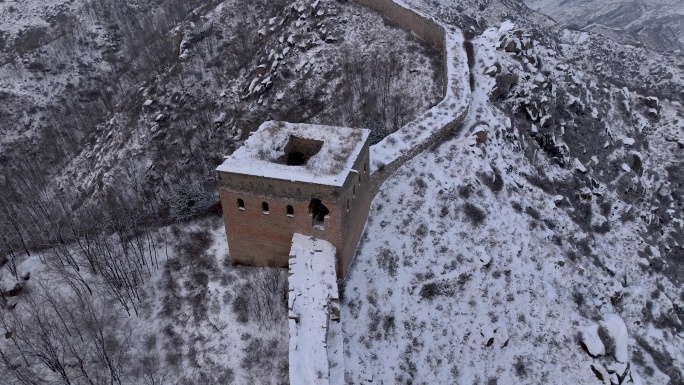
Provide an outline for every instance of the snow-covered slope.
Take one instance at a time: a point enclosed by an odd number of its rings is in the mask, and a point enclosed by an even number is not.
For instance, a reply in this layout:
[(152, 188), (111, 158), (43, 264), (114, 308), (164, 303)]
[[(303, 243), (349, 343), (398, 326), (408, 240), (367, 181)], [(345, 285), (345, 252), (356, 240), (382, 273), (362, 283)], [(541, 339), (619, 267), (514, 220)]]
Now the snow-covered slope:
[[(556, 44), (537, 32), (506, 22), (475, 37), (475, 89), (464, 131), (410, 161), (383, 185), (373, 204), (366, 232), (344, 288), (343, 317), (347, 339), (347, 378), (356, 383), (599, 384), (614, 379), (620, 383), (681, 384), (684, 379), (679, 362), (684, 361), (682, 307), (681, 237), (682, 229), (681, 193), (673, 173), (682, 153), (680, 122), (684, 112), (679, 102), (652, 98), (601, 81), (601, 77), (573, 65), (567, 58), (575, 56), (579, 44)], [(605, 350), (598, 358), (597, 343), (583, 343), (582, 332), (595, 327)], [(565, 42), (589, 35), (560, 35)], [(657, 191), (664, 192), (660, 203)]]
[(630, 44), (639, 44), (658, 52), (682, 50), (684, 46), (684, 4), (677, 0), (607, 0), (595, 1), (573, 0), (523, 0), (529, 7), (550, 16), (564, 26), (602, 34), (621, 43)]
[[(593, 33), (568, 30), (514, 0), (428, 2), (405, 0), (410, 5), (464, 31), (474, 50), (470, 111), (462, 128), (404, 165), (384, 185), (374, 200), (367, 230), (348, 278), (341, 289), (343, 334), (346, 377), (347, 383), (504, 384), (591, 383), (682, 384), (684, 283), (684, 192), (683, 79), (684, 63), (680, 55), (623, 45)], [(88, 196), (106, 188), (119, 188), (150, 207), (160, 207), (162, 185), (186, 178), (197, 183), (212, 177), (214, 156), (231, 152), (262, 119), (277, 118), (335, 123), (363, 117), (364, 98), (342, 96), (369, 90), (365, 69), (397, 69), (383, 73), (396, 81), (388, 98), (389, 126), (400, 125), (410, 105), (417, 112), (433, 104), (439, 86), (428, 50), (363, 8), (331, 1), (317, 3), (300, 1), (290, 8), (246, 7), (259, 18), (234, 12), (236, 2), (214, 3), (194, 11), (160, 43), (179, 59), (151, 79), (126, 80), (138, 86), (106, 116), (81, 111), (79, 117), (103, 119), (88, 142), (72, 141), (79, 154), (45, 182), (63, 187), (60, 198), (75, 189)], [(223, 266), (225, 250), (220, 230), (214, 229), (211, 237), (196, 229), (171, 233), (184, 257), (172, 259), (141, 278), (141, 318), (120, 317), (142, 330), (138, 351), (150, 354), (140, 365), (156, 365), (153, 372), (173, 383), (277, 383), (286, 378), (287, 333), (280, 284), (284, 275), (271, 271), (260, 274)], [(18, 245), (31, 230), (64, 252), (64, 239), (105, 241), (111, 231), (120, 231), (116, 240), (138, 254), (131, 223), (111, 224), (105, 218), (123, 210), (122, 194), (100, 209), (106, 223), (78, 222), (89, 211), (67, 216), (79, 223), (53, 221), (51, 217), (6, 210), (21, 193), (3, 201), (3, 235)], [(32, 91), (21, 95), (42, 102), (44, 95), (35, 92), (55, 74), (31, 63), (54, 53), (48, 46), (14, 58), (1, 77), (6, 84), (15, 70)], [(47, 197), (12, 181), (29, 174), (3, 170), (2, 181), (25, 195)], [(32, 116), (11, 93), (2, 116)], [(74, 74), (108, 65), (94, 57), (91, 62), (73, 63)], [(28, 368), (17, 351), (0, 369)], [(9, 315), (35, 316), (24, 302)], [(40, 375), (52, 376), (49, 365), (35, 360)], [(51, 206), (42, 201), (30, 206), (44, 215)], [(151, 245), (175, 244), (157, 239), (146, 230)], [(66, 199), (56, 206), (69, 213), (74, 210)], [(233, 51), (242, 41), (255, 50)], [(23, 346), (15, 333), (5, 339)], [(214, 249), (199, 241), (215, 238)], [(69, 372), (78, 374), (78, 366), (69, 361)], [(88, 368), (103, 373), (94, 360)], [(81, 272), (90, 269), (81, 259)]]
[[(217, 202), (215, 168), (261, 124), (268, 119), (371, 128), (371, 142), (376, 142), (440, 100), (442, 88), (440, 58), (430, 46), (357, 4), (332, 1), (164, 0), (159, 2), (90, 0), (86, 1), (1, 3), (2, 15), (0, 50), (0, 116), (5, 123), (0, 126), (0, 198), (13, 202), (12, 210), (33, 217), (31, 224), (44, 222), (35, 211), (37, 197), (59, 196), (67, 211), (48, 203), (56, 222), (73, 216), (70, 211), (100, 201), (112, 192), (133, 194), (163, 207), (177, 197), (176, 187), (190, 185), (206, 200)], [(153, 208), (147, 213), (168, 223), (167, 209)], [(32, 238), (39, 233), (27, 230), (23, 236)]]
[[(213, 217), (187, 224), (156, 229), (138, 239), (124, 239), (99, 233), (88, 244), (95, 249), (109, 249), (111, 266), (120, 281), (110, 286), (114, 277), (100, 271), (101, 265), (97, 263), (99, 274), (93, 274), (79, 246), (75, 244), (34, 253), (17, 265), (22, 290), (19, 295), (5, 296), (0, 304), (0, 326), (5, 337), (0, 342), (0, 382), (7, 385), (24, 384), (28, 380), (42, 384), (105, 384), (114, 382), (124, 384), (282, 384), (288, 380), (288, 331), (286, 302), (287, 272), (281, 269), (260, 269), (229, 266), (226, 239), (221, 218)], [(60, 264), (58, 253), (69, 253), (81, 267), (80, 273)], [(5, 265), (0, 271), (0, 289), (6, 295), (4, 283), (18, 282)], [(143, 247), (134, 253), (143, 258), (135, 263), (131, 257), (131, 241)], [(141, 280), (131, 293), (124, 280)], [(126, 294), (136, 293), (137, 301), (126, 301)], [(128, 305), (126, 312), (119, 299)], [(131, 262), (143, 269), (131, 268)], [(120, 249), (128, 247), (128, 254)], [(114, 298), (112, 290), (120, 295)]]

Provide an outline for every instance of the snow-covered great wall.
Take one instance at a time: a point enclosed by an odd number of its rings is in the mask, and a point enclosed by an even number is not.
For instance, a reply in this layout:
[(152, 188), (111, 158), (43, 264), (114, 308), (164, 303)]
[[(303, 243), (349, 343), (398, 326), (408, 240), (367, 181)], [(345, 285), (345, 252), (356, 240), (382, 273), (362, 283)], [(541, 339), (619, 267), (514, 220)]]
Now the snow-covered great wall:
[(387, 0), (357, 0), (356, 2), (379, 12), (385, 17), (410, 31), (442, 52), (444, 77), (443, 100), (375, 145), (371, 147), (371, 170), (374, 174), (371, 189), (372, 195), (376, 194), (384, 181), (403, 164), (428, 148), (454, 130), (460, 128), (467, 114), (470, 103), (470, 97), (468, 57), (464, 48), (464, 36), (459, 29), (445, 25), (431, 17), (411, 8), (404, 3)]
[[(464, 37), (460, 30), (441, 24), (433, 18), (414, 10), (403, 4), (387, 0), (357, 0), (356, 2), (380, 12), (383, 16), (410, 31), (442, 52), (444, 84), (442, 101), (375, 145), (371, 147), (371, 195), (375, 195), (384, 181), (403, 164), (442, 139), (456, 129), (460, 129), (467, 115), (470, 103), (470, 97), (468, 57), (464, 48)], [(312, 240), (295, 233), (291, 252), (289, 286), (289, 327), (290, 333), (289, 366), (291, 383), (328, 384), (342, 383), (345, 374), (342, 355), (341, 324), (336, 322), (331, 325), (328, 321), (333, 313), (339, 314), (339, 310), (331, 312), (331, 300), (338, 301), (334, 271), (334, 249), (323, 240)]]
[(290, 337), (289, 344), (289, 375), (291, 384), (329, 385), (344, 384), (343, 352), (336, 270), (336, 251), (334, 246), (326, 241), (299, 234), (293, 234), (289, 264), (288, 291), (288, 321)]

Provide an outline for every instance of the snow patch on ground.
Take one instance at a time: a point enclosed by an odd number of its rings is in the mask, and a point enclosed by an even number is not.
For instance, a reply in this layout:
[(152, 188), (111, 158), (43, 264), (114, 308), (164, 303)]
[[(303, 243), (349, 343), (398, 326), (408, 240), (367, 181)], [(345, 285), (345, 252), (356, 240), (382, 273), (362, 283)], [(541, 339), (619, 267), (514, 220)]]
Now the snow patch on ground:
[(599, 326), (598, 324), (594, 324), (581, 329), (581, 336), (583, 344), (585, 345), (589, 353), (592, 357), (596, 357), (601, 356), (605, 354), (605, 348), (598, 334)]

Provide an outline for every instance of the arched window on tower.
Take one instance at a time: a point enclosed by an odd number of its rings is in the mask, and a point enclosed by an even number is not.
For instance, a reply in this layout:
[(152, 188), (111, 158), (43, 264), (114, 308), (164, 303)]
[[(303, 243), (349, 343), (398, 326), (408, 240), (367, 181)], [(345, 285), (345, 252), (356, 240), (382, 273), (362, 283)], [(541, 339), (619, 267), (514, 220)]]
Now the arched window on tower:
[(237, 199), (237, 203), (239, 211), (240, 210), (245, 210), (245, 204), (243, 199)]
[(269, 206), (267, 202), (262, 202), (262, 209), (264, 214), (269, 214)]
[(292, 217), (294, 216), (294, 209), (292, 205), (287, 205), (287, 216)]

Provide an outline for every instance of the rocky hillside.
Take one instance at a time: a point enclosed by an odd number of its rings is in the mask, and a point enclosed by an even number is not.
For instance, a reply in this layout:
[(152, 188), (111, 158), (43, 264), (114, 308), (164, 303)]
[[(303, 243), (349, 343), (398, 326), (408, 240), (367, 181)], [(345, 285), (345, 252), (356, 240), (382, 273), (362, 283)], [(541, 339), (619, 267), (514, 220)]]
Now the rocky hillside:
[[(22, 324), (23, 316), (52, 320), (61, 338), (74, 330), (92, 330), (90, 320), (111, 338), (128, 333), (127, 344), (108, 344), (121, 360), (104, 371), (97, 360), (47, 360), (21, 351), (35, 349), (30, 328), (5, 333), (14, 353), (0, 362), (0, 369), (22, 376), (63, 374), (106, 379), (114, 373), (135, 384), (148, 372), (150, 383), (281, 383), (286, 378), (284, 325), (276, 310), (284, 289), (278, 272), (260, 275), (228, 266), (219, 221), (208, 220), (158, 230), (138, 214), (144, 210), (166, 220), (182, 220), (207, 209), (214, 198), (213, 167), (266, 118), (366, 126), (380, 139), (440, 99), (441, 79), (436, 52), (363, 7), (334, 1), (258, 2), (231, 0), (192, 4), (123, 2), (2, 3), (2, 114), (18, 124), (4, 128), (0, 212), (3, 216), (0, 249), (11, 257), (2, 271), (6, 281), (32, 288), (6, 304), (21, 312), (0, 311), (3, 328)], [(410, 6), (464, 31), (470, 60), (472, 98), (465, 124), (439, 143), (405, 164), (379, 189), (354, 263), (340, 289), (347, 383), (402, 384), (684, 384), (684, 202), (684, 80), (681, 54), (621, 43), (619, 39), (573, 28), (533, 11), (518, 0), (455, 0), (448, 2), (404, 1)], [(122, 306), (115, 325), (104, 322), (111, 312), (65, 313), (63, 322), (56, 321), (70, 303), (85, 304), (77, 309)], [(68, 282), (61, 298), (38, 283), (43, 264), (49, 266), (48, 283)], [(58, 340), (99, 352), (97, 342), (64, 338)], [(134, 346), (144, 359), (131, 366), (126, 346)], [(90, 286), (105, 299), (91, 302), (83, 295)], [(40, 312), (35, 297), (58, 304)], [(106, 206), (88, 205), (86, 198), (103, 196)]]
[[(217, 201), (214, 168), (266, 119), (371, 127), (375, 142), (439, 100), (442, 87), (439, 55), (426, 44), (353, 3), (277, 1), (204, 1), (175, 3), (171, 0), (157, 3), (124, 2), (2, 3), (0, 87), (0, 114), (9, 124), (0, 128), (0, 198), (12, 203), (11, 216), (32, 211), (40, 204), (49, 208), (53, 224), (74, 210), (118, 196), (139, 202), (147, 213), (166, 222), (177, 219), (170, 201), (179, 201), (191, 190), (194, 199), (211, 204)], [(47, 200), (58, 194), (66, 209), (35, 201), (42, 195)], [(208, 207), (202, 204), (189, 211), (201, 212)], [(44, 213), (34, 213), (36, 223)]]
[(681, 61), (680, 56), (660, 55), (643, 48), (621, 45), (600, 35), (568, 30), (507, 1), (430, 3), (408, 3), (473, 33), (474, 83), (469, 120), (460, 133), (402, 167), (375, 199), (365, 238), (345, 287), (348, 345), (351, 377), (374, 382), (411, 383), (547, 383), (684, 384), (682, 340), (684, 331), (683, 208), (682, 156), (684, 152)]
[(0, 2), (0, 163), (0, 326), (6, 338), (0, 343), (0, 376), (3, 384), (43, 383), (198, 384), (281, 384), (287, 380), (287, 325), (283, 271), (236, 268), (229, 263), (222, 220), (216, 216), (188, 223), (189, 219), (219, 211), (214, 168), (264, 121), (274, 119), (372, 128), (373, 141), (377, 141), (438, 101), (442, 95), (441, 62), (436, 50), (357, 4), (331, 1), (129, 1), (108, 1)]
[(657, 0), (653, 1), (635, 0), (613, 0), (591, 1), (576, 0), (572, 1), (552, 0), (524, 0), (525, 4), (533, 9), (550, 16), (561, 25), (571, 29), (589, 31), (608, 37), (622, 44), (637, 45), (659, 52), (674, 51), (682, 52), (684, 48), (684, 6), (680, 1), (672, 0)]

